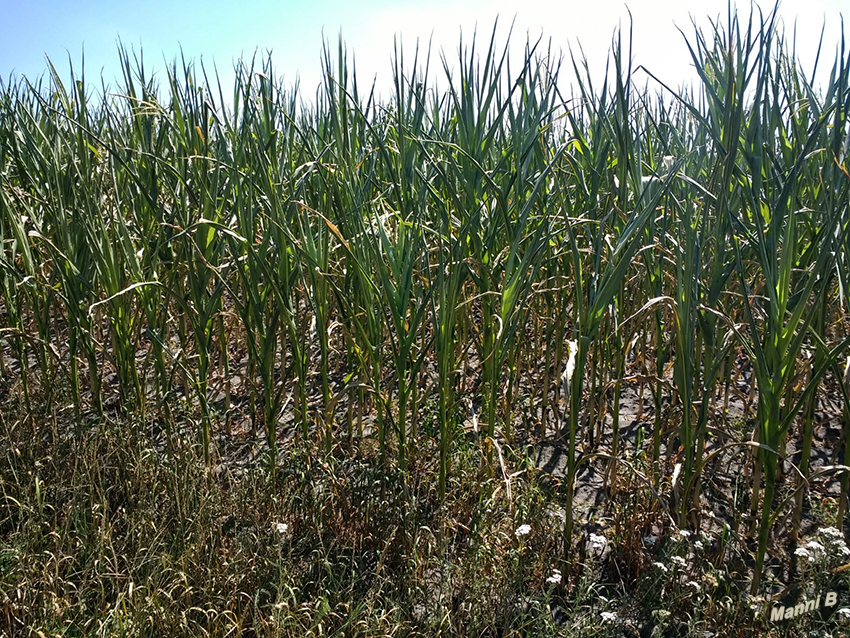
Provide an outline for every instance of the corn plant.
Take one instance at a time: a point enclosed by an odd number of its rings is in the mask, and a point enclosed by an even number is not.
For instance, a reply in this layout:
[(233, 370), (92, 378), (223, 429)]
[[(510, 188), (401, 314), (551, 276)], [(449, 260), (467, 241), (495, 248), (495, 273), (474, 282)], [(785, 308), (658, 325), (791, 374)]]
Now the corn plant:
[[(534, 445), (547, 436), (553, 413), (567, 451), (564, 545), (573, 551), (573, 491), (582, 462), (604, 461), (612, 486), (624, 462), (643, 480), (644, 464), (654, 498), (675, 504), (679, 526), (700, 524), (703, 475), (720, 453), (708, 450), (722, 436), (721, 449), (749, 452), (751, 533), (758, 538), (753, 591), (757, 591), (772, 524), (784, 509), (774, 496), (785, 489), (779, 458), (799, 439), (792, 518), (799, 525), (810, 480), (818, 399), (844, 376), (850, 222), (850, 64), (843, 41), (822, 88), (803, 70), (773, 11), (740, 17), (730, 9), (725, 23), (685, 38), (699, 83), (676, 91), (649, 76), (657, 92), (639, 86), (626, 33), (617, 33), (601, 84), (578, 52), (567, 58), (576, 79), (568, 88), (558, 56), (541, 40), (527, 42), (517, 65), (497, 37), (462, 39), (456, 57), (417, 48), (412, 64), (395, 48), (390, 95), (359, 85), (354, 60), (342, 43), (321, 53), (322, 82), (314, 93), (283, 84), (269, 58), (239, 62), (232, 93), (216, 73), (181, 58), (166, 69), (160, 86), (142, 58), (119, 49), (123, 77), (117, 88), (95, 87), (72, 69), (69, 83), (51, 64), (43, 80), (0, 83), (0, 341), (10, 354), (0, 359), (1, 374), (15, 382), (31, 422), (67, 392), (78, 426), (93, 414), (137, 413), (144, 427), (184, 413), (198, 426), (202, 463), (213, 466), (217, 436), (245, 437), (266, 454), (273, 485), (285, 479), (278, 465), (291, 439), (330, 465), (338, 455), (377, 453), (383, 474), (403, 477), (399, 493), (412, 504), (417, 469), (433, 470), (437, 500), (450, 503), (461, 425), (468, 423), (483, 472), (512, 508), (510, 464), (520, 462), (517, 444)], [(622, 392), (635, 383), (640, 421), (647, 387), (653, 435), (630, 437), (621, 427)], [(726, 410), (736, 391), (757, 420), (753, 441), (732, 426)], [(843, 516), (850, 476), (843, 475), (840, 511)], [(744, 379), (739, 359), (753, 366), (753, 379)], [(232, 401), (231, 385), (245, 389)]]

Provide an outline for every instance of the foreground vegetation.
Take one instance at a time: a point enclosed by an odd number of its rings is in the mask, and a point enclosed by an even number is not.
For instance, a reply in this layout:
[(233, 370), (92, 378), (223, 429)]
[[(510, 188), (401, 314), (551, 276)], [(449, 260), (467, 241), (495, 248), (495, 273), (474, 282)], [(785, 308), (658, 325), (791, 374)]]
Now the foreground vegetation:
[(163, 87), (123, 50), (124, 86), (95, 93), (82, 75), (66, 86), (52, 66), (45, 80), (0, 85), (0, 301), (2, 305), (2, 514), (0, 518), (0, 631), (24, 635), (547, 635), (703, 635), (835, 631), (844, 604), (780, 624), (769, 620), (770, 605), (848, 588), (842, 535), (848, 493), (850, 230), (850, 57), (842, 42), (820, 87), (800, 68), (772, 14), (731, 15), (722, 24), (687, 41), (701, 82), (694, 90), (640, 89), (629, 49), (616, 37), (605, 82), (596, 88), (582, 60), (569, 60), (579, 81), (568, 95), (559, 81), (560, 62), (539, 44), (528, 43), (521, 67), (507, 66), (508, 49), (473, 41), (455, 61), (396, 57), (393, 92), (385, 101), (359, 89), (344, 48), (323, 58), (326, 81), (311, 100), (278, 82), (270, 61), (240, 65), (232, 93), (191, 64), (170, 67)]

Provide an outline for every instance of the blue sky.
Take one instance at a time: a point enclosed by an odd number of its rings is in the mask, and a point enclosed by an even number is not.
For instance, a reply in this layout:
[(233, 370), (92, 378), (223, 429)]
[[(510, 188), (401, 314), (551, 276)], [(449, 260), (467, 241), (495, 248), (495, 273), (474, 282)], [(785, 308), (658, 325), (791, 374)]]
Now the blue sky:
[[(406, 50), (411, 50), (418, 38), (446, 50), (450, 60), (455, 54), (461, 29), (467, 37), (478, 24), (479, 33), (488, 36), (498, 14), (502, 39), (515, 18), (513, 41), (517, 52), (528, 36), (551, 38), (555, 48), (566, 50), (580, 42), (592, 65), (602, 68), (617, 24), (628, 25), (627, 4), (634, 18), (634, 59), (674, 86), (689, 77), (688, 52), (676, 25), (691, 34), (691, 14), (705, 27), (708, 19), (726, 15), (726, 0), (582, 0), (543, 1), (539, 0), (434, 0), (427, 2), (377, 0), (296, 2), (272, 0), (232, 2), (185, 0), (129, 2), (34, 0), (0, 0), (0, 13), (3, 17), (3, 36), (0, 40), (0, 77), (8, 79), (12, 72), (34, 78), (46, 71), (45, 54), (65, 73), (69, 54), (77, 69), (84, 49), (88, 81), (97, 80), (102, 71), (108, 81), (119, 74), (115, 44), (119, 37), (126, 45), (144, 49), (146, 66), (162, 68), (163, 59), (172, 60), (182, 48), (187, 57), (217, 64), (225, 83), (232, 81), (233, 62), (241, 56), (271, 50), (278, 74), (292, 82), (298, 74), (303, 88), (312, 93), (320, 78), (320, 53), (324, 36), (335, 46), (339, 33), (355, 56), (361, 85), (377, 75), (379, 86), (388, 86), (394, 38), (400, 35)], [(783, 0), (780, 11), (789, 32), (797, 18), (797, 48), (805, 64), (812, 64), (822, 24), (826, 24), (825, 42), (830, 61), (842, 30), (838, 19), (842, 10), (850, 21), (850, 0)]]

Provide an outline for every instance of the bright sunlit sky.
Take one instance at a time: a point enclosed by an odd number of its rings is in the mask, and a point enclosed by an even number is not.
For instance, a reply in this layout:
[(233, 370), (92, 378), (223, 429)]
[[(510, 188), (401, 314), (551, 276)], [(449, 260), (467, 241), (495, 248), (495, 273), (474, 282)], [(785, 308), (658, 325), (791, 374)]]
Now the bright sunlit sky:
[[(726, 20), (726, 0), (576, 0), (542, 1), (433, 0), (429, 2), (379, 0), (294, 2), (288, 1), (145, 0), (134, 2), (91, 0), (0, 0), (3, 27), (0, 42), (0, 77), (7, 81), (12, 73), (34, 79), (46, 70), (45, 54), (64, 74), (68, 68), (68, 54), (78, 71), (84, 50), (87, 81), (98, 84), (102, 72), (108, 82), (119, 76), (116, 49), (118, 39), (144, 53), (146, 65), (162, 69), (164, 59), (172, 60), (182, 48), (187, 58), (202, 59), (209, 69), (214, 60), (225, 83), (232, 82), (234, 60), (271, 50), (278, 73), (289, 83), (300, 77), (302, 90), (312, 94), (320, 78), (320, 54), (324, 37), (335, 48), (340, 33), (356, 60), (359, 84), (369, 84), (377, 74), (378, 87), (389, 87), (394, 37), (400, 36), (408, 56), (419, 38), (425, 44), (431, 39), (435, 50), (443, 49), (450, 60), (456, 59), (460, 32), (467, 40), (477, 25), (484, 46), (499, 15), (498, 41), (503, 43), (510, 23), (515, 19), (512, 47), (519, 54), (527, 37), (551, 39), (554, 50), (582, 47), (594, 69), (602, 69), (617, 25), (628, 29), (628, 8), (634, 17), (634, 63), (644, 65), (674, 87), (690, 77), (688, 50), (677, 26), (692, 38), (692, 15), (701, 27), (709, 27), (708, 18)], [(832, 63), (841, 33), (840, 14), (850, 18), (850, 0), (783, 0), (779, 9), (789, 35), (796, 23), (798, 55), (809, 69), (813, 60), (823, 25), (826, 62)], [(742, 15), (749, 13), (749, 3), (741, 3)], [(766, 11), (773, 5), (763, 2)]]

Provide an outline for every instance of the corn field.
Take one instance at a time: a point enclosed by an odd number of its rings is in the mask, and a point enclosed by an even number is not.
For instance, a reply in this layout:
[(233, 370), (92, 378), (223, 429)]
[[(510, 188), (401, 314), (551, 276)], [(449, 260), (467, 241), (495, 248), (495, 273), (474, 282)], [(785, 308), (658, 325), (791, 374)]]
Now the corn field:
[[(748, 478), (749, 531), (755, 558), (751, 590), (757, 594), (774, 523), (781, 514), (799, 523), (810, 483), (828, 474), (841, 485), (839, 521), (847, 511), (850, 417), (850, 321), (850, 56), (843, 41), (818, 53), (819, 83), (800, 65), (774, 14), (755, 13), (685, 38), (699, 80), (690, 88), (667, 87), (634, 66), (628, 38), (616, 35), (602, 85), (581, 57), (558, 57), (542, 42), (528, 42), (518, 66), (494, 37), (462, 42), (455, 56), (394, 52), (392, 88), (384, 98), (358, 84), (345, 46), (322, 54), (324, 82), (313, 96), (278, 80), (270, 58), (240, 62), (232, 90), (194, 62), (174, 62), (160, 78), (122, 49), (123, 85), (94, 85), (83, 73), (65, 82), (53, 66), (41, 80), (0, 83), (0, 373), (7, 401), (16, 400), (31, 427), (51, 413), (68, 436), (79, 436), (110, 413), (132, 413), (171, 432), (187, 422), (197, 426), (199, 463), (215, 467), (222, 438), (239, 436), (256, 443), (272, 484), (293, 445), (307, 446), (318, 460), (338, 449), (375, 448), (375, 462), (405, 475), (428, 448), (440, 500), (451, 490), (456, 441), (472, 435), (478, 443), (482, 473), (502, 479), (503, 457), (530, 440), (563, 445), (567, 462), (563, 553), (569, 562), (574, 538), (572, 491), (582, 464), (602, 461), (612, 490), (622, 476), (637, 472), (679, 528), (699, 528), (704, 515), (703, 476), (719, 454), (734, 454)], [(843, 438), (831, 467), (810, 468), (818, 406), (827, 399), (837, 406)], [(628, 388), (647, 398), (645, 439), (621, 428), (621, 399)], [(790, 440), (800, 442), (791, 472), (782, 464)], [(745, 407), (737, 421), (728, 408), (737, 398)]]

